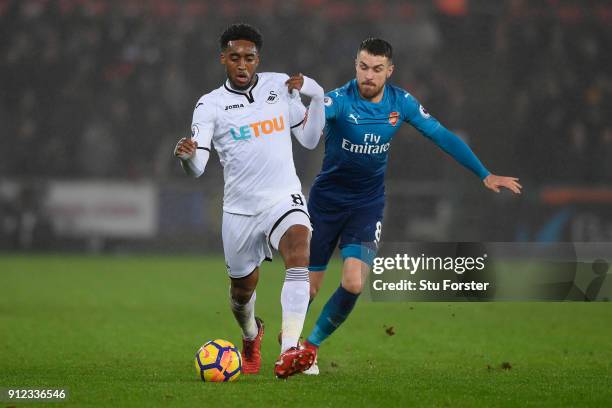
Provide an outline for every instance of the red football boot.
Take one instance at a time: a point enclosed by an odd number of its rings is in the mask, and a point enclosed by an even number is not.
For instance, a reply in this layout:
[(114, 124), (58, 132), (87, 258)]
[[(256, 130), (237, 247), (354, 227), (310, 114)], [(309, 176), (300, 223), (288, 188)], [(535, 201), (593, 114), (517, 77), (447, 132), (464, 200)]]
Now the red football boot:
[(290, 348), (281, 354), (275, 364), (274, 371), (277, 378), (285, 379), (290, 376), (304, 371), (311, 367), (314, 361), (315, 356), (312, 350), (295, 347)]
[(314, 361), (310, 368), (309, 368), (303, 372), (304, 374), (309, 375), (319, 375), (319, 371), (317, 359), (318, 349), (319, 347), (305, 340), (304, 344), (304, 348), (312, 351), (314, 355)]
[(242, 373), (247, 374), (256, 374), (259, 372), (261, 364), (261, 343), (264, 333), (264, 326), (263, 322), (259, 317), (255, 317), (258, 328), (258, 333), (256, 337), (251, 340), (243, 338), (243, 346), (241, 354), (242, 358)]

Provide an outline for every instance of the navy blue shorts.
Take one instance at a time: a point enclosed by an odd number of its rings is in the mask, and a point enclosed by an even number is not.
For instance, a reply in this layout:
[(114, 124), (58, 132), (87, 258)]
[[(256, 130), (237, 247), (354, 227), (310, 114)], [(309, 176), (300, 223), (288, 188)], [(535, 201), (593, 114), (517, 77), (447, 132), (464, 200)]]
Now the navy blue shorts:
[(339, 246), (343, 260), (349, 257), (356, 258), (371, 266), (377, 251), (382, 229), (384, 202), (355, 209), (349, 209), (338, 211), (323, 210), (317, 205), (315, 200), (309, 199), (308, 208), (313, 228), (313, 233), (310, 245), (310, 271), (324, 271), (337, 245)]

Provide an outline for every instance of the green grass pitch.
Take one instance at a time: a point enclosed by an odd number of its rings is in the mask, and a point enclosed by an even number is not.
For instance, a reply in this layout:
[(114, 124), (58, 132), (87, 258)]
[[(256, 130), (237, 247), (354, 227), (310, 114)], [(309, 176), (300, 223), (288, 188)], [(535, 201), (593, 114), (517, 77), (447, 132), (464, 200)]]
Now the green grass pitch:
[[(320, 356), (320, 377), (296, 376), (285, 381), (275, 379), (271, 369), (280, 349), (275, 339), (280, 327), (280, 289), (284, 275), (281, 262), (263, 264), (255, 311), (266, 323), (261, 374), (241, 377), (236, 383), (221, 384), (203, 383), (194, 372), (194, 353), (204, 341), (220, 337), (240, 345), (240, 333), (228, 307), (228, 284), (223, 259), (211, 257), (150, 257), (16, 256), (0, 254), (0, 387), (70, 389), (67, 406), (288, 406), (292, 407), (345, 406), (434, 406), (438, 407), (543, 406), (612, 406), (612, 305), (608, 303), (382, 303), (360, 302), (347, 322), (321, 347)], [(309, 332), (325, 300), (340, 282), (337, 262), (326, 278), (323, 291), (311, 308), (304, 331)], [(0, 406), (25, 406), (23, 402), (1, 402)], [(390, 336), (384, 328), (392, 326), (395, 334)], [(511, 368), (500, 368), (506, 361)]]

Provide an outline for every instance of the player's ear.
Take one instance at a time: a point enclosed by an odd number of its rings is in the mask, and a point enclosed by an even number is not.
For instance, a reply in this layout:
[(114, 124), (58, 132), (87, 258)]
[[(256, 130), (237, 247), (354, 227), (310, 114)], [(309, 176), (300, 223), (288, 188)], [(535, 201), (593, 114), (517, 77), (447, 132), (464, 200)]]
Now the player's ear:
[(394, 68), (394, 67), (393, 63), (390, 63), (389, 67), (387, 69), (387, 73), (386, 78), (388, 79), (392, 75)]
[(224, 65), (226, 64), (226, 59), (225, 54), (226, 53), (222, 52), (220, 54), (220, 63)]

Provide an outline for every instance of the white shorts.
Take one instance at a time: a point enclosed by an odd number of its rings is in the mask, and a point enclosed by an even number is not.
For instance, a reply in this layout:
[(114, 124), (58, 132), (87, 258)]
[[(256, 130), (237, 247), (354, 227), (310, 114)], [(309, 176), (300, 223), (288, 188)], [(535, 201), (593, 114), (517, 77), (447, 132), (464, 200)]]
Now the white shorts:
[(293, 225), (304, 225), (312, 231), (312, 228), (304, 196), (300, 193), (290, 194), (273, 206), (256, 215), (243, 215), (224, 212), (222, 226), (222, 239), (227, 270), (230, 277), (235, 278), (241, 278), (248, 275), (265, 260), (272, 261), (272, 252), (271, 247), (277, 250), (280, 241), (285, 232)]

